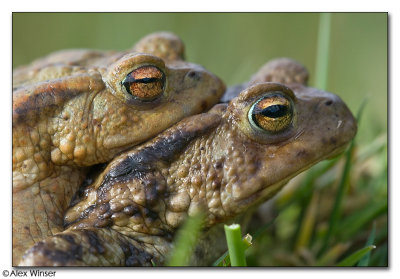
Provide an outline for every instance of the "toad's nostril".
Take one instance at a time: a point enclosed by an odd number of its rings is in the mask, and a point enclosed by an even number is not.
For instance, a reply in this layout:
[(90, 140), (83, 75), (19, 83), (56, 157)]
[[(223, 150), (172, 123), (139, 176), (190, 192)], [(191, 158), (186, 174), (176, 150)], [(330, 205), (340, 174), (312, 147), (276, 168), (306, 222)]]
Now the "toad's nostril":
[(195, 80), (199, 80), (201, 78), (201, 74), (199, 72), (195, 71), (190, 71), (187, 75), (188, 77), (193, 79)]
[(331, 100), (329, 100), (325, 102), (325, 105), (328, 106), (332, 105), (333, 101)]

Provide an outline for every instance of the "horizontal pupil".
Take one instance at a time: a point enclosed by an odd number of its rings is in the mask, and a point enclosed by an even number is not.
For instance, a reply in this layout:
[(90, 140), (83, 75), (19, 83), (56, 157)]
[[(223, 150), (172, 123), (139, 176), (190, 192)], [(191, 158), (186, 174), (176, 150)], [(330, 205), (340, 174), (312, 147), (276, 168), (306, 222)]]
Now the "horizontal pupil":
[(162, 79), (158, 78), (153, 78), (155, 77), (149, 78), (134, 79), (133, 77), (129, 76), (128, 75), (122, 83), (126, 88), (130, 86), (131, 84), (136, 83), (143, 83), (145, 84), (152, 83), (160, 81), (162, 81)]
[(132, 84), (142, 83), (143, 84), (148, 84), (158, 82), (162, 82), (162, 79), (158, 78), (150, 78), (134, 79), (133, 77), (129, 76), (127, 76), (123, 82), (122, 83), (122, 84), (125, 88), (127, 92), (132, 94), (131, 89), (132, 88), (130, 88)]
[(135, 79), (131, 82), (134, 83), (151, 83), (161, 80), (158, 78), (143, 78), (141, 79)]
[(278, 118), (286, 115), (288, 111), (288, 107), (285, 105), (272, 105), (265, 108), (261, 111), (261, 113), (262, 115), (270, 118)]

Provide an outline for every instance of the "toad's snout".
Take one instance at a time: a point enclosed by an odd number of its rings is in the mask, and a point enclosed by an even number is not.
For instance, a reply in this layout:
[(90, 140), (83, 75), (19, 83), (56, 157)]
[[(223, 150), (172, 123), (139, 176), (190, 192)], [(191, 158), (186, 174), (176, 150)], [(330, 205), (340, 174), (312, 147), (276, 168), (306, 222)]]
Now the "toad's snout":
[(357, 125), (356, 121), (351, 112), (347, 106), (339, 96), (329, 93), (324, 93), (322, 98), (319, 104), (319, 117), (332, 116), (328, 118), (330, 120), (326, 127), (335, 131), (340, 135), (339, 141), (346, 143), (352, 139), (355, 135), (357, 130)]

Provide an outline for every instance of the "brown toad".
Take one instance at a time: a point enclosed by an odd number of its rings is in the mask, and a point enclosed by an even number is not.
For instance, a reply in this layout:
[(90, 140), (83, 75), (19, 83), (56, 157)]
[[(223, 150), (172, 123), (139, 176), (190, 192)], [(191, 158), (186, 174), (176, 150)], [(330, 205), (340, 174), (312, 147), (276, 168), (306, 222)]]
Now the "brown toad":
[(250, 81), (244, 83), (229, 87), (220, 100), (225, 103), (230, 101), (234, 98), (238, 96), (241, 91), (254, 84), (264, 82), (275, 82), (283, 84), (301, 84), (306, 86), (309, 78), (308, 72), (306, 68), (295, 60), (288, 58), (276, 58), (269, 61), (265, 64), (251, 77)]
[(70, 208), (65, 217), (67, 230), (34, 245), (25, 255), (21, 265), (39, 265), (73, 266), (77, 265), (106, 266), (162, 265), (173, 245), (172, 240), (175, 232), (186, 218), (200, 211), (206, 216), (202, 241), (192, 262), (193, 265), (210, 265), (225, 242), (215, 236), (221, 234), (221, 223), (228, 222), (248, 209), (270, 198), (293, 177), (319, 161), (336, 155), (343, 150), (356, 133), (356, 123), (351, 113), (339, 97), (298, 83), (287, 86), (276, 83), (258, 83), (247, 88), (228, 104), (219, 104), (208, 112), (184, 119), (149, 142), (122, 154), (113, 160), (91, 186), (85, 189), (83, 197)]
[(115, 155), (156, 135), (184, 117), (204, 111), (217, 102), (225, 90), (225, 86), (221, 80), (200, 66), (183, 61), (184, 49), (182, 41), (171, 33), (155, 33), (144, 38), (131, 49), (123, 52), (83, 50), (70, 50), (57, 52), (26, 66), (15, 69), (13, 76), (13, 265), (17, 264), (23, 252), (37, 241), (63, 230), (62, 219), (72, 196), (77, 190), (84, 177), (87, 167), (111, 160)]

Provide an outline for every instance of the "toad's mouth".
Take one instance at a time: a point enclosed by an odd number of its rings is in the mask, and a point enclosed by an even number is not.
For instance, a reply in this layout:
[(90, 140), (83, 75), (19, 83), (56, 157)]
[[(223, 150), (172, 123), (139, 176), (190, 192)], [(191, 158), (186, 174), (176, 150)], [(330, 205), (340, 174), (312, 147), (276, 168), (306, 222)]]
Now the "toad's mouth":
[(256, 204), (260, 204), (274, 195), (280, 190), (293, 178), (299, 174), (305, 171), (314, 165), (320, 162), (320, 161), (332, 159), (336, 157), (346, 150), (346, 149), (350, 142), (346, 142), (346, 143), (342, 145), (337, 147), (327, 154), (318, 158), (317, 158), (298, 170), (287, 176), (281, 179), (279, 182), (263, 187), (249, 196), (244, 198), (238, 198), (237, 202), (248, 207), (252, 206)]

